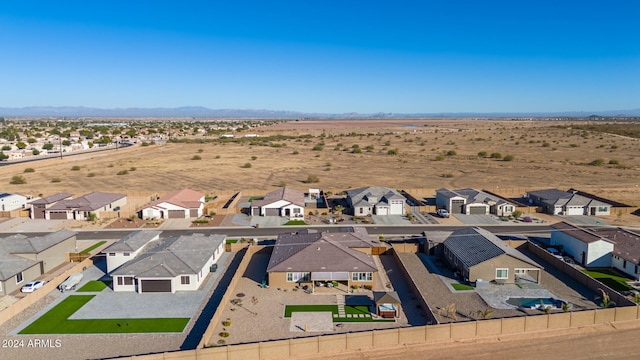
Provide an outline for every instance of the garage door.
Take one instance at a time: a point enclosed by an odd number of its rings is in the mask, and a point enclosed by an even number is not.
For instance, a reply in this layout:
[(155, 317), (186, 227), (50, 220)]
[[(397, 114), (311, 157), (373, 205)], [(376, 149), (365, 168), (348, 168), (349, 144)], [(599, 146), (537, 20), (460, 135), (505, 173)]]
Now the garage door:
[(478, 214), (485, 215), (486, 213), (486, 208), (482, 206), (475, 206), (469, 208), (469, 213), (472, 214)]
[(279, 216), (280, 214), (280, 209), (276, 208), (269, 208), (265, 209), (265, 215), (268, 216)]
[(459, 214), (463, 212), (462, 208), (463, 208), (465, 200), (452, 200), (452, 204), (451, 206), (450, 213), (457, 214)]
[(190, 217), (198, 217), (198, 209), (190, 209), (189, 211)]
[(51, 212), (49, 213), (50, 219), (54, 220), (67, 219), (67, 213), (65, 212)]
[(184, 210), (169, 210), (168, 213), (168, 217), (171, 218), (185, 218), (185, 214)]
[(568, 207), (566, 211), (566, 215), (584, 215), (584, 208), (580, 207)]
[(171, 292), (171, 280), (141, 280), (141, 292), (145, 293), (152, 292)]

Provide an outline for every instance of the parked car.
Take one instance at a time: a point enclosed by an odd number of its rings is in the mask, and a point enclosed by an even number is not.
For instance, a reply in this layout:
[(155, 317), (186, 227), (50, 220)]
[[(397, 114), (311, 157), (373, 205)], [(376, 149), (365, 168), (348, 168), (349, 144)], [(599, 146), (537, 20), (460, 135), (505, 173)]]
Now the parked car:
[(39, 280), (35, 280), (37, 281), (33, 281), (26, 284), (21, 288), (21, 292), (26, 293), (30, 293), (38, 289), (44, 285), (46, 281)]
[(449, 213), (446, 209), (438, 209), (436, 212), (437, 215), (442, 218), (449, 218), (450, 214)]
[(555, 248), (551, 247), (550, 247), (546, 249), (548, 252), (552, 254), (552, 255), (560, 260), (564, 261), (564, 259), (560, 251)]

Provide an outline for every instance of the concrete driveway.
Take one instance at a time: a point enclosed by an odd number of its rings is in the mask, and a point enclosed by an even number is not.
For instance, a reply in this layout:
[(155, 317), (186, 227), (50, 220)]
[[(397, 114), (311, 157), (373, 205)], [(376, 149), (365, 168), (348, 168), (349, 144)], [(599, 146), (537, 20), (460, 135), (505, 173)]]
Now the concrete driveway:
[(410, 225), (411, 223), (407, 218), (401, 215), (372, 215), (372, 219), (375, 224), (388, 225)]
[(602, 219), (594, 216), (578, 215), (572, 215), (562, 216), (558, 215), (558, 217), (565, 221), (569, 222), (576, 225), (610, 225)]

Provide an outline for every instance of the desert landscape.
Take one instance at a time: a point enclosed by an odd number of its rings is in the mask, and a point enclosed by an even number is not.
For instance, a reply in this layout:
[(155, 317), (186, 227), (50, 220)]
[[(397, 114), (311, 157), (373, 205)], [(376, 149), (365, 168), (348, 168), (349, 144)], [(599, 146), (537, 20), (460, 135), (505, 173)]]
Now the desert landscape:
[[(4, 191), (40, 196), (62, 191), (78, 194), (91, 191), (124, 192), (132, 198), (164, 193), (183, 188), (192, 188), (214, 196), (218, 192), (240, 191), (263, 193), (281, 185), (303, 190), (314, 187), (339, 191), (362, 186), (377, 185), (406, 189), (462, 188), (467, 187), (490, 190), (509, 195), (517, 195), (531, 189), (558, 188), (575, 188), (631, 205), (640, 205), (639, 181), (640, 177), (640, 139), (606, 132), (607, 127), (600, 124), (598, 130), (581, 130), (588, 122), (509, 120), (431, 119), (427, 120), (400, 119), (396, 120), (313, 120), (285, 121), (235, 132), (235, 138), (220, 138), (216, 135), (181, 135), (163, 145), (135, 146), (123, 149), (4, 166), (0, 167), (0, 183), (4, 183)], [(18, 175), (24, 177), (25, 184), (9, 184), (12, 177)], [(199, 123), (171, 124), (172, 128), (179, 126), (197, 128)], [(638, 127), (633, 122), (628, 127)]]

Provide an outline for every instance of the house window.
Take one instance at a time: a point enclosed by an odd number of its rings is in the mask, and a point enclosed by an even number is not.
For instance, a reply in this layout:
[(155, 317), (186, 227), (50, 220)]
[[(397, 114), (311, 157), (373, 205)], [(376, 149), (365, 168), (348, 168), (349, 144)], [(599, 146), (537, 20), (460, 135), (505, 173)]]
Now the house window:
[(287, 272), (286, 275), (286, 281), (289, 282), (309, 282), (310, 280), (310, 273), (308, 272)]
[(293, 208), (293, 212), (294, 214), (298, 214), (301, 213), (301, 209), (299, 208)]
[(181, 284), (184, 285), (189, 285), (190, 283), (190, 276), (181, 276)]
[(117, 277), (117, 284), (119, 285), (123, 285), (123, 277)]
[(132, 285), (134, 284), (134, 280), (133, 277), (124, 277), (124, 285)]
[(598, 212), (607, 212), (608, 210), (608, 208), (606, 207), (598, 207)]
[(109, 253), (108, 256), (116, 256), (116, 253)]
[(507, 279), (508, 277), (508, 269), (506, 268), (497, 268), (496, 271), (496, 279)]
[(372, 281), (372, 273), (370, 272), (353, 272), (352, 275), (352, 280), (358, 282)]
[(24, 278), (23, 277), (23, 272), (19, 272), (21, 273), (16, 274), (16, 284), (18, 284), (22, 282), (23, 282)]
[(516, 268), (515, 270), (514, 268), (514, 274), (519, 275), (521, 275), (526, 273), (526, 269), (520, 269)]
[(364, 210), (363, 208), (359, 208), (359, 213), (362, 214), (363, 214)]
[(623, 268), (626, 269), (627, 263), (627, 261), (625, 260), (623, 260)]
[(128, 252), (126, 252), (122, 254), (126, 257), (130, 256), (130, 253)]

